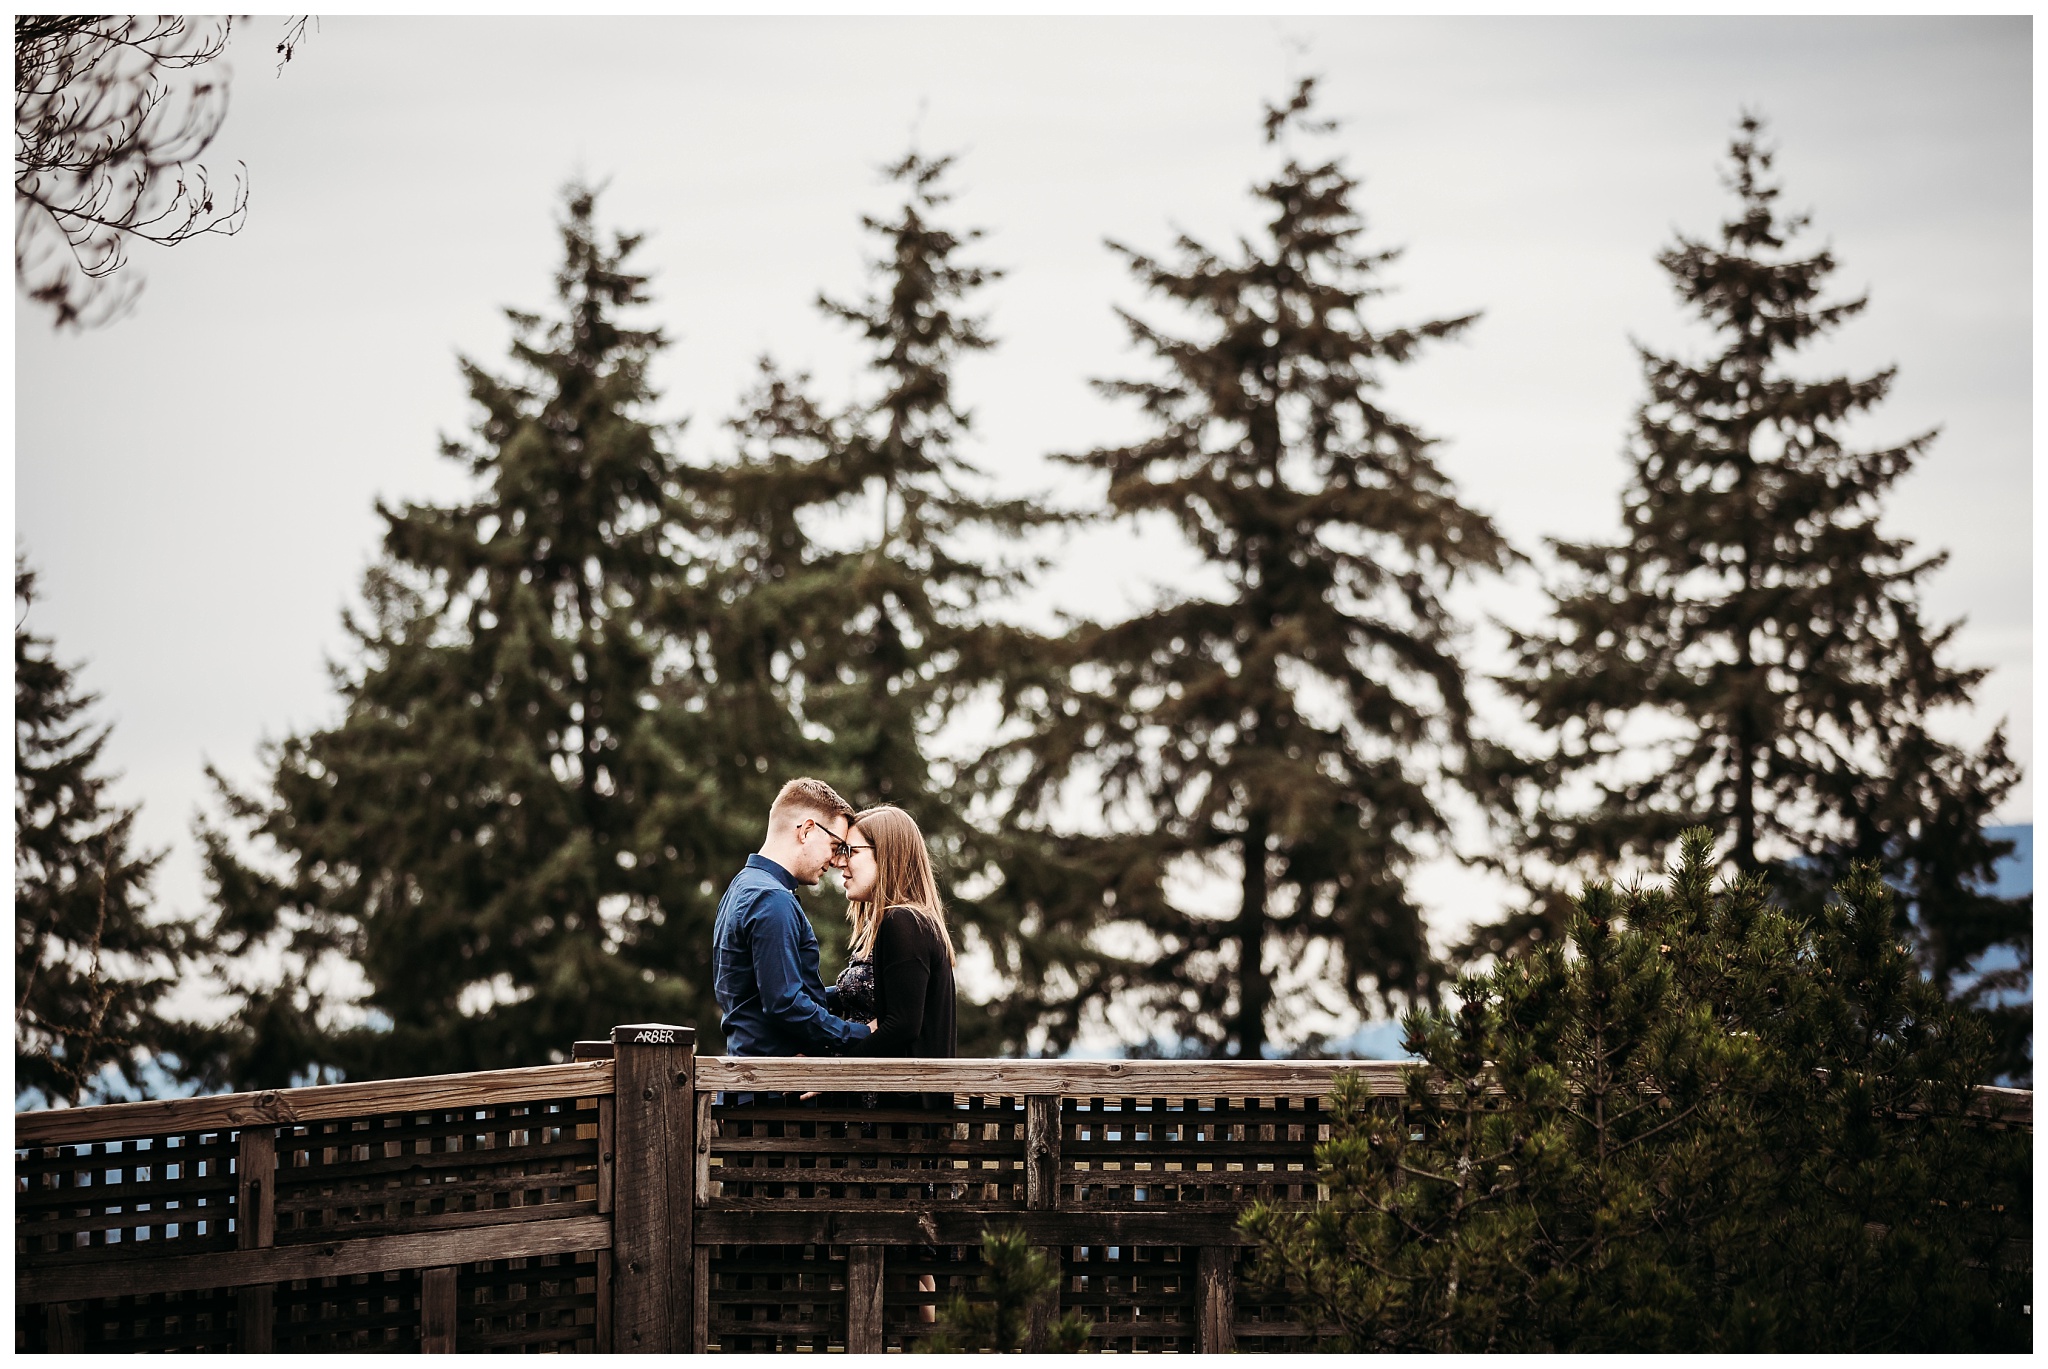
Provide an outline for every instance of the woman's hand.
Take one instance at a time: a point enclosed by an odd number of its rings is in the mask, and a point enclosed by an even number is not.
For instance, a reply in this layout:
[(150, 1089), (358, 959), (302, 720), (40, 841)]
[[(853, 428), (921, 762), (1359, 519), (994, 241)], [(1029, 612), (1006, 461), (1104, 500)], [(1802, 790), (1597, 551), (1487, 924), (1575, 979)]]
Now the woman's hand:
[(865, 1024), (872, 1035), (878, 1028), (878, 1020), (868, 1020)]

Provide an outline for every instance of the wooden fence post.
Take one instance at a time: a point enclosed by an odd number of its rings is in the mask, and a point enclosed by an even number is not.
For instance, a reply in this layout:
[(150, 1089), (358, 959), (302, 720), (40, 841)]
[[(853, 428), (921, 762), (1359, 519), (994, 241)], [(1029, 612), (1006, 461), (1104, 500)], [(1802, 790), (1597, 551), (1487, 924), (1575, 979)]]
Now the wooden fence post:
[[(252, 1125), (239, 1128), (236, 1162), (236, 1248), (243, 1250), (272, 1248), (275, 1243), (275, 1190), (276, 1182), (275, 1131), (268, 1125)], [(274, 1348), (273, 1286), (267, 1283), (241, 1287), (237, 1292), (238, 1349), (245, 1353), (271, 1353)]]
[(1231, 1353), (1234, 1349), (1234, 1267), (1236, 1250), (1225, 1246), (1206, 1246), (1199, 1249), (1196, 1273), (1196, 1352), (1212, 1354)]
[(694, 1027), (646, 1024), (614, 1027), (613, 1186), (612, 1349), (620, 1353), (679, 1353), (693, 1348), (695, 1267), (693, 1182), (695, 1171)]
[(442, 1266), (422, 1270), (422, 1318), (421, 1353), (457, 1353), (458, 1325), (458, 1266)]
[(846, 1279), (847, 1303), (847, 1328), (846, 1349), (849, 1354), (882, 1354), (885, 1349), (884, 1307), (884, 1246), (860, 1244), (849, 1246)]
[[(1026, 1132), (1025, 1158), (1026, 1174), (1026, 1207), (1028, 1211), (1053, 1211), (1058, 1207), (1061, 1133), (1061, 1095), (1030, 1095), (1025, 1098)], [(1050, 1323), (1059, 1313), (1058, 1288), (1053, 1297), (1033, 1306), (1027, 1336), (1027, 1348), (1035, 1352), (1043, 1352)], [(1037, 1247), (1048, 1268), (1057, 1274), (1063, 1274), (1062, 1247)], [(1063, 1276), (1058, 1287), (1065, 1286)]]

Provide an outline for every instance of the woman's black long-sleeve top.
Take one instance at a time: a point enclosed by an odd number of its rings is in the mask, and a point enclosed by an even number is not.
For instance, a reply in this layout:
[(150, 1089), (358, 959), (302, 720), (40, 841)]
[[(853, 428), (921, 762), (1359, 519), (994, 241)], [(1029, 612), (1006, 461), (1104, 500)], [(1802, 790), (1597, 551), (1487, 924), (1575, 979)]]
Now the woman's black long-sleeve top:
[(876, 1029), (849, 1054), (890, 1057), (950, 1058), (957, 1054), (954, 971), (941, 936), (924, 918), (908, 907), (886, 908), (877, 930), (873, 950)]

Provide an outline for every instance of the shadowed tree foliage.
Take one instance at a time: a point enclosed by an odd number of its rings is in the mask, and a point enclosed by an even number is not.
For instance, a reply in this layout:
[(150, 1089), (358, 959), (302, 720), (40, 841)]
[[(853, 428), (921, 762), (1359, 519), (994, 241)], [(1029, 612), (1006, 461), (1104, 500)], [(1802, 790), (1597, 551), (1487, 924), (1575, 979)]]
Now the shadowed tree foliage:
[[(1739, 203), (1715, 244), (1683, 237), (1659, 259), (1685, 302), (1716, 331), (1723, 350), (1696, 364), (1642, 350), (1649, 397), (1639, 411), (1623, 508), (1625, 536), (1615, 543), (1552, 544), (1563, 566), (1549, 631), (1515, 637), (1519, 666), (1505, 686), (1526, 703), (1550, 744), (1524, 775), (1519, 845), (1536, 903), (1477, 936), (1475, 950), (1501, 950), (1559, 930), (1568, 915), (1556, 879), (1664, 849), (1683, 828), (1705, 823), (1724, 838), (1737, 870), (1768, 873), (1781, 895), (1813, 903), (1856, 861), (1875, 860), (1906, 897), (1926, 969), (1951, 985), (1992, 946), (2011, 948), (2022, 968), (1977, 987), (1992, 994), (2031, 967), (2031, 900), (1990, 897), (1994, 861), (2011, 849), (1982, 830), (2019, 775), (2000, 728), (1977, 752), (1935, 738), (1929, 720), (1938, 709), (1966, 704), (1985, 672), (1944, 663), (1957, 624), (1928, 624), (1919, 602), (1924, 581), (1945, 562), (1879, 530), (1882, 500), (1930, 446), (1932, 433), (1872, 451), (1846, 446), (1843, 428), (1886, 398), (1895, 373), (1805, 380), (1787, 372), (1789, 358), (1861, 312), (1865, 299), (1825, 300), (1833, 254), (1798, 255), (1790, 246), (1808, 220), (1782, 214), (1758, 119), (1745, 117), (1731, 148), (1728, 182)], [(2025, 1008), (2002, 1024), (2007, 1065), (2025, 1068)], [(1670, 741), (1623, 744), (1623, 729), (1648, 725)]]
[[(1157, 379), (1103, 383), (1105, 393), (1138, 402), (1152, 430), (1141, 442), (1062, 459), (1107, 476), (1109, 508), (1122, 520), (1157, 519), (1177, 529), (1225, 591), (1213, 598), (1176, 584), (1159, 606), (1120, 623), (1078, 625), (1034, 675), (1012, 680), (1005, 701), (1029, 733), (995, 760), (1015, 767), (1014, 829), (1038, 838), (1046, 852), (1013, 862), (1004, 890), (1040, 957), (1023, 976), (1054, 1052), (1071, 1042), (1084, 1012), (1111, 999), (1148, 1012), (1186, 1047), (1257, 1058), (1273, 1036), (1275, 975), (1285, 966), (1311, 968), (1331, 1009), (1427, 994), (1438, 975), (1407, 876), (1447, 831), (1433, 772), (1461, 772), (1472, 720), (1446, 589), (1457, 576), (1503, 566), (1510, 553), (1488, 519), (1463, 505), (1431, 454), (1432, 440), (1379, 405), (1378, 375), (1471, 323), (1469, 316), (1389, 329), (1365, 318), (1393, 252), (1361, 253), (1354, 183), (1339, 162), (1289, 160), (1255, 195), (1269, 216), (1264, 239), (1221, 254), (1185, 236), (1172, 263), (1111, 243), (1144, 285), (1186, 311), (1197, 327), (1181, 336), (1125, 313), (1134, 340), (1162, 363)], [(1226, 871), (1237, 890), (1235, 913), (1219, 918), (1193, 912), (1168, 882), (1191, 865)], [(1328, 131), (1309, 120), (1313, 83), (1304, 81), (1287, 108), (1268, 110), (1267, 137)], [(1080, 789), (1111, 830), (1077, 831), (1062, 824), (1059, 804)], [(1090, 934), (1107, 922), (1127, 943)]]
[(188, 921), (149, 917), (149, 884), (163, 853), (135, 850), (132, 832), (137, 810), (112, 803), (108, 790), (114, 779), (101, 765), (110, 730), (89, 720), (96, 696), (80, 692), (72, 670), (57, 660), (49, 640), (29, 633), (25, 623), (35, 600), (35, 576), (18, 557), (15, 580), (15, 746), (16, 1090), (71, 1104), (147, 1090), (143, 1069), (159, 1054), (183, 1044), (185, 1028), (160, 1012), (195, 937)]
[(287, 873), (274, 879), (241, 864), (219, 832), (207, 844), (229, 952), (263, 938), (292, 938), (301, 966), (332, 948), (355, 962), (368, 980), (369, 1025), (326, 1033), (305, 979), (259, 997), (246, 1027), (231, 1030), (210, 1064), (214, 1078), (259, 1085), (317, 1063), (360, 1078), (518, 1065), (562, 1057), (572, 1041), (633, 1019), (715, 1022), (705, 955), (718, 878), (739, 861), (708, 824), (693, 757), (714, 723), (664, 697), (668, 673), (690, 667), (665, 660), (662, 619), (688, 614), (690, 516), (659, 426), (640, 416), (653, 399), (645, 373), (662, 335), (622, 324), (622, 313), (646, 302), (645, 279), (625, 267), (638, 238), (598, 234), (591, 191), (571, 189), (564, 224), (557, 318), (514, 313), (516, 379), (462, 364), (481, 418), (472, 441), (443, 444), (478, 482), (472, 502), (385, 509), (384, 558), (366, 579), (367, 618), (348, 620), (357, 660), (337, 673), (343, 721), (276, 746), (269, 794), (259, 801), (228, 795), (230, 810)]
[[(941, 1311), (933, 1335), (917, 1344), (917, 1350), (934, 1353), (1018, 1352), (1078, 1353), (1084, 1351), (1093, 1324), (1079, 1312), (1056, 1315), (1062, 1276), (1057, 1262), (1032, 1247), (1021, 1230), (985, 1230), (981, 1237), (982, 1272), (972, 1292), (955, 1295)], [(1047, 1325), (1041, 1343), (1033, 1343), (1031, 1328), (1033, 1312), (1046, 1304)]]
[(1714, 887), (1714, 835), (1695, 828), (1665, 888), (1590, 887), (1576, 903), (1567, 940), (1553, 939), (1458, 984), (1459, 1006), (1410, 1015), (1409, 1043), (1429, 1068), (1412, 1073), (1405, 1100), (1372, 1100), (1351, 1076), (1338, 1089), (1332, 1138), (1317, 1149), (1329, 1199), (1310, 1214), (1260, 1205), (1244, 1221), (1261, 1243), (1254, 1283), (1302, 1299), (1304, 1318), (1331, 1328), (1332, 1350), (1610, 1352), (2014, 1350), (2030, 1344), (2030, 1279), (2009, 1243), (2029, 1229), (2031, 1136), (1965, 1118), (1992, 1061), (1991, 1040), (1973, 1015), (1947, 1002), (1898, 941), (1891, 891), (1868, 865), (1854, 870), (1822, 913), (1810, 918), (1775, 907), (1758, 876)]

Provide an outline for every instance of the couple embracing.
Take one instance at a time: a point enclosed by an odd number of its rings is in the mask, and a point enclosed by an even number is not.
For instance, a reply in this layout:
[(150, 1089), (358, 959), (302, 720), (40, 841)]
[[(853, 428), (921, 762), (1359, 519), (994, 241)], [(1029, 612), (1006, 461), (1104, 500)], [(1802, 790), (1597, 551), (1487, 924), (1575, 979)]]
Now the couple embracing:
[[(785, 783), (770, 809), (767, 838), (724, 892), (714, 932), (714, 985), (729, 1054), (763, 1056), (811, 1055), (953, 1057), (957, 1049), (953, 949), (922, 833), (910, 815), (890, 805), (857, 812), (826, 783), (804, 777)], [(795, 890), (816, 885), (827, 868), (837, 871), (848, 898), (849, 963), (830, 989), (820, 979), (819, 942)]]

